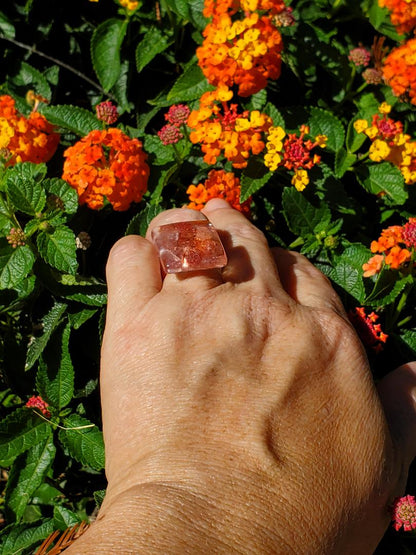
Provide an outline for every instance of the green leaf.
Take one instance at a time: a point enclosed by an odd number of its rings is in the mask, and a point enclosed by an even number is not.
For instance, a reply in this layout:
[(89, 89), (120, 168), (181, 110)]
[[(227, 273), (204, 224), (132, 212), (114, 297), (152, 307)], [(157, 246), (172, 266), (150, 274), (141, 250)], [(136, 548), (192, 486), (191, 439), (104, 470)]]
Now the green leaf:
[(156, 215), (160, 213), (163, 209), (159, 204), (155, 204), (153, 205), (148, 205), (140, 212), (133, 217), (129, 223), (127, 227), (125, 235), (135, 234), (140, 235), (144, 237), (150, 222)]
[(190, 18), (190, 12), (189, 7), (188, 0), (167, 0), (167, 3), (172, 11), (183, 19), (185, 20), (189, 20)]
[(39, 165), (26, 162), (15, 166), (7, 175), (6, 185), (6, 189), (10, 200), (14, 205), (16, 209), (26, 214), (34, 216), (36, 213), (41, 212), (45, 205), (46, 201), (46, 195), (43, 187), (40, 182), (44, 177), (46, 173), (46, 167), (43, 163)]
[(49, 85), (47, 80), (42, 73), (27, 63), (23, 61), (20, 66), (20, 70), (16, 77), (14, 77), (13, 82), (17, 85), (21, 87), (25, 87), (26, 89), (33, 88), (37, 94), (39, 94), (49, 100), (51, 99), (52, 93)]
[(414, 279), (412, 275), (408, 275), (402, 278), (398, 278), (397, 272), (386, 267), (384, 267), (377, 277), (377, 279), (371, 292), (365, 300), (365, 304), (376, 306), (384, 306), (393, 302), (396, 298), (406, 287), (414, 284)]
[(362, 269), (361, 271), (354, 267), (346, 260), (340, 259), (332, 270), (329, 275), (330, 279), (337, 284), (361, 304), (363, 303), (365, 295), (365, 290), (362, 275)]
[(31, 249), (28, 245), (24, 245), (14, 248), (7, 246), (0, 249), (0, 289), (11, 289), (15, 287), (24, 279), (25, 279), (31, 270), (35, 261), (35, 257)]
[(54, 524), (55, 529), (64, 531), (72, 527), (81, 521), (78, 515), (72, 511), (60, 505), (56, 505), (53, 510)]
[(50, 435), (51, 429), (51, 425), (28, 408), (19, 408), (0, 422), (0, 466), (8, 466), (12, 460), (35, 445), (45, 440)]
[(19, 526), (13, 527), (10, 531), (8, 528), (4, 529), (0, 537), (2, 541), (0, 548), (0, 555), (17, 555), (25, 552), (24, 550), (36, 545), (50, 535), (54, 530), (54, 524), (53, 519), (49, 519), (33, 524), (25, 523)]
[(74, 370), (69, 351), (69, 341), (71, 330), (71, 326), (69, 322), (61, 325), (55, 330), (42, 355), (40, 362), (36, 380), (37, 388), (40, 394), (48, 403), (57, 408), (61, 409), (68, 405), (73, 396), (74, 390)]
[(15, 36), (15, 28), (14, 26), (9, 19), (4, 13), (0, 12), (0, 30), (4, 35), (6, 37), (10, 38), (14, 38)]
[(85, 136), (91, 131), (97, 129), (101, 129), (101, 124), (94, 114), (82, 108), (69, 105), (58, 105), (54, 106), (43, 106), (41, 110), (42, 114), (53, 124), (59, 127), (67, 130), (80, 136)]
[(201, 31), (207, 26), (208, 20), (203, 16), (204, 0), (187, 0), (188, 2), (192, 24)]
[(61, 321), (67, 309), (67, 304), (56, 302), (47, 314), (42, 318), (42, 327), (43, 331), (42, 335), (33, 338), (28, 347), (26, 358), (25, 370), (29, 370), (36, 363), (47, 344), (50, 338), (52, 333), (57, 327)]
[(104, 446), (102, 433), (96, 426), (92, 426), (90, 421), (76, 414), (72, 414), (64, 420), (64, 425), (66, 429), (60, 430), (59, 437), (64, 446), (75, 459), (82, 464), (95, 470), (101, 470), (104, 466)]
[(25, 509), (36, 490), (41, 484), (54, 459), (56, 451), (52, 438), (52, 431), (49, 426), (49, 437), (36, 444), (16, 459), (10, 472), (6, 488), (5, 501), (9, 518), (15, 521), (19, 521), (23, 515)]
[(270, 116), (273, 122), (273, 126), (277, 127), (278, 126), (285, 128), (285, 121), (282, 115), (278, 109), (271, 103), (267, 103), (263, 111), (264, 111), (265, 114)]
[(105, 92), (108, 92), (116, 82), (120, 74), (121, 69), (120, 56), (120, 49), (126, 33), (127, 27), (127, 21), (113, 18), (105, 21), (98, 26), (94, 32), (91, 39), (91, 54), (93, 66), (99, 80)]
[(167, 100), (172, 103), (195, 100), (201, 97), (202, 94), (214, 88), (210, 85), (209, 85), (206, 79), (198, 65), (195, 63), (188, 67), (185, 71), (177, 80), (170, 90), (167, 96)]
[(49, 179), (45, 179), (43, 184), (47, 192), (54, 195), (58, 197), (63, 201), (64, 205), (64, 209), (66, 213), (71, 214), (76, 214), (78, 207), (78, 195), (75, 189), (72, 187), (65, 181), (59, 178), (53, 178)]
[(172, 145), (164, 145), (160, 139), (157, 135), (151, 135), (147, 134), (144, 138), (143, 144), (145, 152), (153, 156), (152, 164), (160, 166), (174, 161), (174, 151)]
[(74, 313), (68, 313), (68, 317), (71, 327), (76, 330), (80, 328), (83, 324), (96, 314), (98, 309), (96, 308), (86, 308), (81, 310)]
[(385, 35), (398, 42), (404, 37), (398, 33), (396, 29), (391, 22), (390, 17), (390, 11), (386, 8), (381, 8), (377, 2), (372, 2), (369, 12), (369, 19), (374, 28), (382, 34)]
[(102, 503), (104, 500), (106, 494), (106, 490), (104, 489), (100, 490), (94, 491), (93, 496), (94, 494), (94, 499), (98, 508), (101, 507)]
[(354, 121), (359, 118), (355, 118), (349, 122), (347, 130), (346, 143), (347, 148), (349, 153), (353, 153), (360, 149), (360, 148), (364, 143), (368, 137), (363, 133), (357, 133), (354, 127)]
[(331, 217), (331, 213), (329, 209), (326, 205), (322, 205), (316, 208), (304, 197), (302, 193), (291, 187), (287, 187), (283, 189), (282, 202), (282, 206), (285, 218), (289, 228), (292, 232), (304, 238), (313, 233), (314, 235), (316, 226), (322, 225), (323, 220), (329, 224)]
[(387, 204), (402, 205), (407, 201), (408, 193), (406, 189), (403, 176), (398, 168), (386, 162), (367, 165), (360, 168), (357, 172), (357, 178), (360, 184), (370, 193), (377, 195), (383, 194), (382, 198)]
[(252, 195), (264, 186), (269, 180), (273, 174), (272, 172), (268, 171), (264, 164), (255, 158), (251, 158), (241, 176), (241, 183), (240, 202), (243, 203)]
[(342, 148), (336, 152), (335, 161), (335, 176), (340, 179), (345, 173), (345, 172), (349, 170), (357, 159), (356, 155), (348, 152), (343, 148)]
[(314, 136), (321, 135), (321, 134), (327, 136), (327, 149), (336, 152), (343, 146), (345, 135), (344, 127), (339, 119), (331, 113), (320, 108), (312, 107), (311, 110), (311, 115), (309, 121), (310, 131), (310, 135)]
[(66, 226), (57, 227), (51, 234), (46, 231), (39, 233), (37, 240), (37, 245), (39, 253), (44, 260), (53, 267), (61, 271), (75, 274), (78, 266), (76, 255), (76, 243), (74, 233)]
[(167, 49), (174, 41), (172, 33), (154, 26), (151, 26), (146, 32), (145, 36), (137, 46), (135, 55), (137, 71), (140, 73), (155, 57), (157, 55)]

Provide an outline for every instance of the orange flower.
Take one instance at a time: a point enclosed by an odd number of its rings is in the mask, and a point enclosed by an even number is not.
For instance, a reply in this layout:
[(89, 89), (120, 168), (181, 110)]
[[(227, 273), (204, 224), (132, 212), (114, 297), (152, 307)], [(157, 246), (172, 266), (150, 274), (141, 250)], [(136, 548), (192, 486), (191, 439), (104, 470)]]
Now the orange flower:
[(413, 38), (391, 51), (386, 58), (382, 69), (384, 79), (388, 82), (396, 96), (401, 96), (408, 97), (411, 104), (416, 104), (416, 38)]
[(369, 277), (379, 273), (384, 263), (392, 269), (400, 269), (406, 264), (411, 262), (415, 249), (412, 240), (416, 218), (410, 218), (408, 222), (402, 226), (390, 226), (382, 231), (381, 235), (377, 241), (372, 241), (370, 248), (372, 253), (377, 253), (372, 257), (363, 265), (364, 277)]
[(6, 94), (0, 97), (0, 128), (1, 134), (0, 143), (0, 147), (5, 154), (6, 164), (8, 166), (21, 162), (30, 162), (37, 163), (46, 162), (53, 156), (59, 143), (60, 138), (59, 134), (55, 133), (52, 125), (38, 112), (32, 111), (28, 118), (20, 114), (15, 107), (15, 100)]
[(280, 53), (283, 47), (281, 35), (273, 23), (271, 17), (264, 15), (260, 17), (257, 13), (249, 13), (242, 19), (233, 20), (229, 14), (223, 13), (219, 16), (215, 17), (212, 23), (208, 24), (203, 32), (205, 38), (201, 47), (197, 48), (198, 63), (209, 83), (215, 86), (222, 85), (231, 86), (238, 85), (238, 94), (242, 96), (249, 96), (265, 88), (269, 79), (275, 80), (280, 76), (281, 60)]
[(204, 161), (208, 164), (215, 164), (222, 153), (230, 161), (235, 168), (243, 168), (247, 166), (247, 160), (251, 154), (259, 154), (264, 148), (263, 135), (273, 123), (270, 117), (255, 110), (250, 112), (237, 113), (237, 104), (228, 105), (228, 101), (232, 99), (233, 93), (226, 87), (220, 87), (214, 91), (204, 93), (200, 99), (199, 108), (190, 113), (187, 123), (191, 129), (190, 138), (192, 143), (200, 143), (204, 156)]
[(383, 348), (383, 343), (387, 343), (388, 335), (383, 332), (380, 324), (376, 323), (379, 317), (374, 311), (367, 315), (364, 307), (356, 307), (355, 309), (348, 312), (348, 316), (356, 331), (364, 345), (372, 349), (376, 352), (380, 352)]
[(104, 130), (95, 130), (69, 148), (64, 153), (65, 160), (62, 178), (68, 182), (78, 192), (80, 204), (86, 204), (93, 209), (101, 209), (105, 198), (111, 203), (114, 209), (120, 211), (127, 210), (132, 202), (139, 202), (147, 188), (147, 182), (149, 174), (149, 168), (146, 162), (147, 156), (142, 149), (142, 144), (139, 140), (130, 138), (117, 128), (111, 128)]
[(259, 10), (264, 11), (268, 11), (271, 15), (275, 15), (279, 14), (287, 9), (284, 2), (281, 0), (205, 0), (204, 5), (203, 14), (206, 18), (213, 17), (218, 17), (224, 14), (227, 14), (231, 16), (237, 13), (237, 11), (242, 10), (245, 12), (250, 12)]
[(378, 0), (379, 6), (381, 7), (385, 7), (391, 12), (390, 17), (392, 23), (397, 29), (398, 33), (406, 33), (412, 30), (416, 25), (416, 3), (412, 0)]
[(220, 198), (224, 199), (234, 208), (238, 210), (249, 217), (250, 211), (251, 197), (240, 205), (240, 191), (241, 193), (240, 180), (233, 173), (222, 170), (211, 170), (205, 182), (197, 185), (190, 185), (187, 190), (190, 202), (187, 207), (192, 209), (201, 210), (208, 201), (213, 198)]

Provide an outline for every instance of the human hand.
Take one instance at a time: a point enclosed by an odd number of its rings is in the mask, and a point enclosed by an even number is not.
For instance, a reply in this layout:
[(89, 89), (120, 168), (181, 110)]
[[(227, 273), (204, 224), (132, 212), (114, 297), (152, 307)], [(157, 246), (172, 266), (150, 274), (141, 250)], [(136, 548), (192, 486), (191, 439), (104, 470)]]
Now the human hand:
[[(416, 444), (410, 432), (416, 428), (414, 393), (416, 385), (416, 363), (410, 363), (390, 374), (377, 392), (371, 376), (365, 352), (347, 318), (342, 305), (327, 279), (301, 255), (278, 249), (270, 252), (262, 233), (222, 200), (208, 202), (204, 212), (221, 234), (229, 259), (224, 271), (212, 270), (194, 274), (169, 274), (162, 280), (157, 253), (150, 241), (133, 235), (122, 239), (113, 247), (107, 266), (109, 301), (102, 355), (101, 387), (108, 490), (99, 518), (91, 528), (67, 553), (307, 553), (372, 553), (389, 522), (389, 503), (402, 493), (409, 465), (416, 452)], [(183, 209), (161, 213), (149, 227), (180, 220), (186, 214)]]

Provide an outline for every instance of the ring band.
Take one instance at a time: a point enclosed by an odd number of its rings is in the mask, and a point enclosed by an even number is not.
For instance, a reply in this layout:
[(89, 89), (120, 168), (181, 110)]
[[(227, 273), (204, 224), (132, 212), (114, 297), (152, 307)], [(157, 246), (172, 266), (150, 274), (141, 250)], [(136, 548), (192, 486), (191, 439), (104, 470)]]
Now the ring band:
[(151, 235), (152, 240), (158, 251), (162, 268), (167, 273), (176, 273), (191, 272), (224, 267), (227, 262), (227, 257), (219, 236), (212, 223), (207, 220), (194, 220), (165, 224), (153, 229)]

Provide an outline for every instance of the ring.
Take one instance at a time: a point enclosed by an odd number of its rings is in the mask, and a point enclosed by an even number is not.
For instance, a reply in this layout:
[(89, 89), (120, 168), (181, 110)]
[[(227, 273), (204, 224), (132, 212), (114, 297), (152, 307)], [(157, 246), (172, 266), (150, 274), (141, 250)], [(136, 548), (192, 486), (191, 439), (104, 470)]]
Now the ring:
[(227, 257), (218, 233), (211, 222), (207, 220), (194, 220), (166, 224), (154, 228), (151, 233), (151, 238), (158, 251), (162, 268), (167, 273), (179, 273), (204, 270), (224, 267), (227, 263)]

